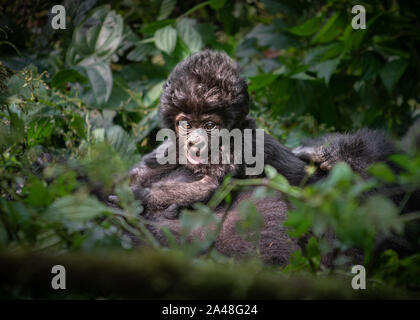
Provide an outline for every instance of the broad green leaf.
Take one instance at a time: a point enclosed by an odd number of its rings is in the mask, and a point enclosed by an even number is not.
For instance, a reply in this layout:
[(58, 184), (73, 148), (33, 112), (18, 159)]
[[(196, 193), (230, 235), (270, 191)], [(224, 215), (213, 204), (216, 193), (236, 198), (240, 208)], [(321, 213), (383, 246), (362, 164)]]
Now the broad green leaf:
[(363, 213), (366, 217), (368, 225), (374, 226), (378, 230), (386, 234), (390, 234), (392, 230), (393, 231), (400, 233), (404, 230), (404, 222), (399, 218), (398, 214), (398, 210), (394, 203), (389, 199), (382, 196), (375, 195), (369, 198), (366, 203), (363, 207)]
[(194, 20), (186, 18), (182, 18), (177, 24), (177, 29), (181, 39), (186, 45), (189, 48), (190, 52), (197, 52), (201, 50), (203, 46), (203, 42), (200, 35), (196, 30), (194, 26)]
[(152, 53), (154, 49), (153, 45), (141, 43), (139, 43), (128, 53), (127, 58), (128, 60), (138, 62), (142, 60), (147, 57), (150, 53)]
[(391, 183), (395, 181), (395, 177), (394, 174), (390, 168), (384, 163), (378, 163), (373, 165), (369, 168), (369, 172), (378, 178), (385, 181), (386, 182)]
[(83, 23), (76, 28), (73, 34), (72, 46), (76, 49), (77, 53), (83, 56), (93, 55), (98, 58), (103, 59), (109, 58), (117, 49), (122, 39), (123, 31), (123, 18), (114, 11), (110, 11), (107, 7), (102, 6), (94, 10)]
[(407, 61), (403, 59), (397, 59), (399, 60), (394, 60), (385, 64), (385, 65), (380, 72), (380, 76), (384, 85), (389, 92), (392, 92), (395, 86), (403, 74), (408, 65), (408, 61)]
[(152, 130), (158, 127), (159, 121), (158, 111), (159, 110), (155, 109), (154, 110), (150, 112), (144, 117), (142, 119), (135, 127), (135, 129), (133, 133), (136, 142), (140, 142), (148, 136)]
[(271, 74), (260, 74), (256, 76), (250, 78), (251, 83), (249, 86), (249, 90), (251, 91), (255, 91), (268, 86), (274, 82), (279, 76), (279, 75), (269, 73)]
[(176, 0), (163, 0), (160, 7), (159, 12), (157, 19), (159, 21), (167, 18), (172, 12), (176, 4)]
[(120, 126), (113, 126), (105, 131), (106, 136), (106, 140), (110, 146), (112, 146), (114, 150), (121, 155), (126, 156), (134, 155), (136, 152), (136, 145), (134, 140), (129, 136), (127, 132), (123, 130)]
[(289, 31), (290, 32), (296, 35), (301, 36), (309, 36), (313, 34), (318, 31), (319, 27), (322, 25), (323, 21), (323, 17), (319, 16), (321, 17), (315, 17), (308, 20), (303, 23), (303, 24), (290, 28)]
[(177, 39), (177, 31), (171, 26), (167, 26), (165, 27), (160, 29), (156, 31), (154, 35), (155, 43), (156, 47), (161, 50), (168, 54), (171, 54), (175, 48)]
[(88, 83), (88, 79), (81, 74), (77, 71), (72, 69), (65, 69), (56, 73), (51, 80), (51, 86), (54, 88), (58, 88), (70, 82)]
[(172, 25), (177, 21), (173, 19), (167, 19), (165, 20), (157, 21), (147, 24), (143, 25), (140, 31), (141, 31), (142, 34), (151, 35), (152, 35), (158, 30), (165, 27), (165, 26)]
[(325, 61), (318, 64), (313, 67), (313, 68), (317, 73), (319, 78), (320, 78), (324, 79), (326, 84), (328, 85), (331, 77), (332, 75), (335, 71), (341, 60), (340, 56), (339, 58), (334, 59)]
[(343, 30), (342, 31), (343, 23), (343, 19), (341, 19), (340, 14), (341, 13), (337, 13), (331, 17), (312, 40), (312, 43), (325, 43), (334, 40)]
[(70, 196), (63, 197), (56, 200), (50, 205), (45, 215), (50, 220), (59, 222), (63, 221), (81, 222), (85, 222), (100, 216), (105, 212), (109, 212), (111, 210), (93, 197), (84, 195), (68, 195)]
[(338, 42), (335, 42), (330, 44), (317, 46), (312, 49), (310, 49), (306, 55), (304, 60), (305, 64), (312, 65), (317, 64), (322, 61), (329, 60), (338, 56), (343, 52), (344, 48), (342, 44)]
[(163, 90), (163, 85), (165, 81), (161, 81), (153, 86), (147, 93), (144, 99), (144, 103), (146, 107), (153, 105), (153, 103), (157, 101), (161, 95), (161, 94)]
[(110, 96), (112, 90), (113, 82), (112, 72), (108, 64), (101, 62), (94, 62), (94, 63), (83, 65), (84, 68), (88, 77), (92, 92), (89, 92), (85, 97), (88, 104), (92, 104), (96, 106), (101, 106), (105, 104), (108, 100)]
[(227, 0), (211, 0), (209, 1), (210, 3), (210, 7), (215, 10), (217, 10), (221, 8), (225, 5), (226, 1)]
[(128, 85), (119, 73), (113, 76), (113, 85), (112, 89), (111, 94), (108, 101), (101, 107), (104, 109), (108, 109), (127, 110), (131, 109), (139, 108), (139, 102), (134, 94), (130, 89)]

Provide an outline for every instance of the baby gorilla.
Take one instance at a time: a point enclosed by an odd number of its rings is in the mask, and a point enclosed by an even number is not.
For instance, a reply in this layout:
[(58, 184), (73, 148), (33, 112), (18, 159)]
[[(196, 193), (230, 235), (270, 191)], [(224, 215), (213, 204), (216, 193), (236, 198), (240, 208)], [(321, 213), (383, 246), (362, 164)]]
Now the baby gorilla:
[[(249, 108), (249, 99), (246, 81), (241, 77), (238, 64), (223, 53), (206, 50), (190, 56), (175, 67), (164, 86), (159, 109), (162, 127), (173, 131), (175, 135), (166, 140), (161, 146), (143, 158), (140, 164), (131, 170), (131, 186), (136, 198), (141, 200), (148, 212), (165, 210), (167, 217), (176, 216), (179, 207), (188, 207), (197, 202), (207, 202), (227, 174), (237, 178), (246, 178), (263, 176), (263, 166), (269, 164), (288, 179), (291, 184), (299, 184), (305, 176), (306, 162), (297, 157), (268, 134), (258, 131), (254, 120), (248, 116)], [(255, 167), (247, 164), (246, 154), (251, 149), (255, 155)], [(228, 136), (235, 131), (241, 138), (240, 146)], [(326, 174), (319, 169), (310, 179), (315, 180)], [(174, 162), (162, 163), (162, 158), (173, 156)], [(213, 158), (213, 150), (221, 151)], [(258, 165), (261, 170), (252, 172)]]
[[(249, 97), (245, 80), (240, 77), (239, 66), (224, 53), (206, 50), (191, 56), (176, 66), (165, 84), (159, 108), (162, 128), (171, 129), (174, 133), (159, 147), (143, 157), (141, 162), (130, 171), (130, 184), (136, 199), (141, 200), (145, 208), (144, 215), (150, 219), (149, 229), (163, 243), (167, 242), (161, 230), (164, 226), (176, 235), (181, 229), (178, 215), (181, 208), (187, 208), (197, 202), (207, 202), (227, 174), (237, 178), (264, 177), (263, 172), (247, 174), (248, 165), (243, 152), (239, 152), (240, 161), (233, 161), (239, 154), (232, 140), (228, 151), (215, 131), (225, 129), (231, 132), (236, 129), (244, 137), (247, 130), (252, 131), (251, 149), (255, 150), (258, 141), (256, 123), (249, 115)], [(384, 159), (394, 150), (391, 142), (380, 132), (365, 129), (352, 135), (332, 134), (312, 142), (312, 145), (295, 150), (296, 155), (267, 134), (263, 134), (263, 151), (256, 155), (263, 155), (263, 165), (271, 165), (293, 185), (297, 185), (303, 182), (312, 183), (326, 176), (331, 166), (340, 161), (348, 162), (358, 173), (365, 175), (365, 168), (370, 164)], [(240, 237), (236, 231), (236, 223), (238, 219), (238, 204), (242, 199), (252, 199), (252, 190), (240, 193), (228, 211), (214, 248), (228, 256), (243, 257), (258, 250), (266, 262), (282, 265), (287, 264), (290, 254), (299, 249), (299, 244), (288, 236), (287, 231), (282, 225), (289, 209), (287, 203), (280, 194), (274, 197), (257, 200), (255, 204), (264, 221), (259, 242), (257, 248)], [(305, 180), (307, 160), (312, 160), (320, 166), (312, 176)], [(218, 159), (226, 158), (229, 161), (214, 163), (207, 152), (214, 149), (221, 151)], [(222, 203), (215, 211), (215, 215), (222, 219), (226, 205)], [(198, 229), (192, 237), (203, 238), (203, 232)], [(165, 163), (160, 160), (173, 156), (177, 160)], [(240, 151), (245, 149), (245, 139), (242, 139)]]

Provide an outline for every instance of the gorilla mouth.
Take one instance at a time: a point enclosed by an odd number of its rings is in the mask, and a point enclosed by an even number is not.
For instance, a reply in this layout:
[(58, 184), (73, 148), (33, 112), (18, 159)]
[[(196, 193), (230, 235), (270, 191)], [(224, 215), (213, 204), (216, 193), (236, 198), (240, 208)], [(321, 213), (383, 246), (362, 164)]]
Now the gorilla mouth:
[(206, 151), (195, 147), (190, 147), (187, 151), (186, 155), (189, 163), (193, 164), (194, 165), (202, 164), (206, 163), (207, 158), (205, 156), (205, 152), (201, 152), (204, 151)]

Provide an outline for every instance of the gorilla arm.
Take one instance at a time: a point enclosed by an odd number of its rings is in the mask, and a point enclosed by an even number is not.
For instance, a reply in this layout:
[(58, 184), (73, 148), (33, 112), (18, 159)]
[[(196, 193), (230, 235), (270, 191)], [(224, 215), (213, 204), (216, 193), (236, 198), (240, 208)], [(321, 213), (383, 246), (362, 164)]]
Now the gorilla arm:
[(388, 156), (395, 152), (395, 148), (392, 142), (383, 131), (364, 128), (358, 130), (353, 133), (345, 134), (334, 133), (325, 135), (318, 139), (309, 141), (302, 146), (295, 148), (292, 152), (302, 160), (314, 162), (324, 171), (330, 171), (335, 164), (339, 162), (346, 162), (352, 169), (363, 177), (367, 177), (367, 167), (376, 162), (386, 161)]

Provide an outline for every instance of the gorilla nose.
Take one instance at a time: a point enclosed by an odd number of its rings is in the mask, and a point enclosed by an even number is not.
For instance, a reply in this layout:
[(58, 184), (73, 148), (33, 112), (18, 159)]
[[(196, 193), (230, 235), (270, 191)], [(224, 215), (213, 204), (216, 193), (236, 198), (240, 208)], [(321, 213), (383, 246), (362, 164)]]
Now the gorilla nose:
[(193, 136), (188, 139), (188, 146), (191, 147), (198, 144), (200, 141), (200, 136), (196, 135), (198, 136)]

